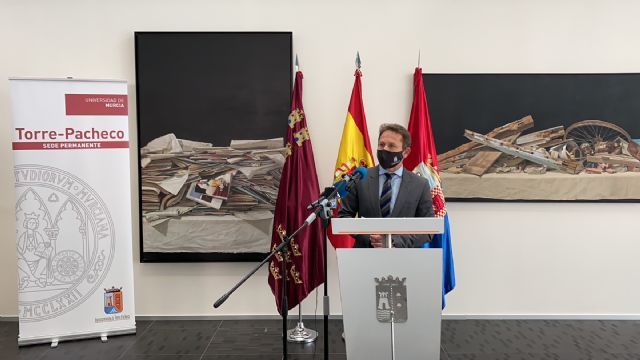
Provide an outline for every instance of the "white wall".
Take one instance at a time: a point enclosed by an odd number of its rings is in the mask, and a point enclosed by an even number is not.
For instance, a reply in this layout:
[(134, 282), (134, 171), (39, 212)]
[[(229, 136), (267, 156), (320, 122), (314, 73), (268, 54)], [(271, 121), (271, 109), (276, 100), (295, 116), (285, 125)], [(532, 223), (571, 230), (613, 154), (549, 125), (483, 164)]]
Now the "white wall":
[[(245, 0), (223, 1), (196, 0), (178, 1), (141, 0), (131, 1), (33, 1), (1, 0), (0, 5), (0, 79), (16, 76), (99, 78), (127, 79), (130, 83), (130, 104), (135, 107), (133, 31), (294, 31), (294, 51), (299, 54), (305, 77), (304, 103), (307, 113), (322, 187), (330, 181), (353, 79), (355, 52), (359, 49), (363, 62), (364, 99), (371, 138), (377, 139), (377, 127), (384, 122), (407, 123), (411, 100), (411, 77), (420, 51), (425, 72), (640, 72), (639, 23), (640, 3), (635, 1), (543, 0), (467, 0), (325, 1)], [(638, 225), (639, 204), (582, 204), (450, 203), (449, 208), (452, 221), (458, 288), (449, 296), (446, 315), (607, 316), (640, 316), (640, 289), (636, 286), (640, 273)], [(204, 264), (140, 264), (137, 259), (138, 241), (134, 240), (136, 308), (139, 315), (236, 315), (277, 314), (264, 271), (257, 275), (219, 310), (214, 311), (209, 304), (251, 268), (251, 264), (208, 263)], [(0, 193), (4, 195), (0, 212), (0, 316), (16, 316), (17, 303), (11, 139), (8, 81), (0, 84)], [(330, 255), (330, 279), (333, 313), (340, 313), (335, 254)], [(305, 313), (314, 313), (315, 296), (304, 305)], [(135, 134), (135, 111), (131, 111), (132, 134)], [(134, 195), (134, 214), (138, 195)]]

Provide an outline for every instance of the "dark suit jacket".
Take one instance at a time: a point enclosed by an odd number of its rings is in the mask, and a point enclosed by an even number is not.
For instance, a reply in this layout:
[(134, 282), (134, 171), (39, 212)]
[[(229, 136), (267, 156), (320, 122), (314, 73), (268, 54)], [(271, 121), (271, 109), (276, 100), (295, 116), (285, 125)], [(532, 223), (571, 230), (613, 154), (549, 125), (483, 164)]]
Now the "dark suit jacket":
[[(427, 180), (409, 171), (405, 167), (403, 174), (397, 198), (392, 211), (389, 217), (435, 217), (431, 198), (431, 190)], [(381, 217), (379, 193), (379, 166), (368, 168), (366, 177), (360, 180), (342, 200), (339, 217), (356, 217), (357, 213), (360, 217), (370, 218)], [(421, 247), (432, 238), (428, 235), (392, 235), (394, 247)], [(354, 235), (356, 240), (355, 247), (371, 247), (368, 235)]]

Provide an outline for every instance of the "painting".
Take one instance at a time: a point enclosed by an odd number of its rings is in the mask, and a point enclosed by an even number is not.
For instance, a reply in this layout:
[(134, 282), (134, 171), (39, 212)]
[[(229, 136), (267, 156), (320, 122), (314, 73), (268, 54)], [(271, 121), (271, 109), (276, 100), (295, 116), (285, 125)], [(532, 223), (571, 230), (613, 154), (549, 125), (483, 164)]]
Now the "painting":
[(640, 74), (424, 74), (424, 80), (445, 196), (451, 201), (620, 201), (635, 202), (640, 200), (640, 122), (640, 102), (636, 101), (640, 93)]
[(291, 32), (204, 32), (136, 32), (136, 87), (138, 118), (140, 217), (141, 238), (140, 257), (143, 262), (226, 261), (259, 261), (269, 252), (274, 211), (286, 149), (283, 142), (290, 106), (292, 75)]

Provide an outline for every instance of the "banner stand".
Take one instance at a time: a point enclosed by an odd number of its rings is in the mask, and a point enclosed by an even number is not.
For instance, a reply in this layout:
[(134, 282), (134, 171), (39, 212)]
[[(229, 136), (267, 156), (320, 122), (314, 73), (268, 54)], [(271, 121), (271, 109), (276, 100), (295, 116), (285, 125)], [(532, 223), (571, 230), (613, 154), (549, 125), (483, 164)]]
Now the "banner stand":
[(108, 336), (135, 333), (135, 320), (133, 274), (128, 104), (127, 85), (126, 81), (11, 78), (10, 85), (13, 125), (12, 131), (14, 160), (17, 262), (18, 271), (19, 327), (18, 346), (50, 342), (55, 347), (59, 341), (98, 337), (106, 341)]
[(136, 334), (135, 324), (134, 327), (120, 330), (111, 330), (107, 332), (82, 333), (76, 334), (70, 334), (43, 338), (27, 339), (19, 338), (18, 343), (19, 346), (23, 346), (39, 344), (50, 343), (52, 348), (56, 348), (59, 342), (97, 338), (99, 338), (103, 342), (107, 342), (109, 337), (121, 335), (129, 335)]

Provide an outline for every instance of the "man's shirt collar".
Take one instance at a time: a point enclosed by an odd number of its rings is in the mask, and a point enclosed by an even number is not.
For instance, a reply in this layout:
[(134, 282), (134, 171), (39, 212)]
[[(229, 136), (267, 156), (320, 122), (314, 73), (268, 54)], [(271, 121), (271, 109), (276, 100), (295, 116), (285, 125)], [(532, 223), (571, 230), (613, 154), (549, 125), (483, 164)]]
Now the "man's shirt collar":
[[(400, 168), (393, 172), (392, 173), (402, 178), (404, 168), (402, 165)], [(390, 172), (380, 166), (379, 167), (379, 175), (385, 174)]]

